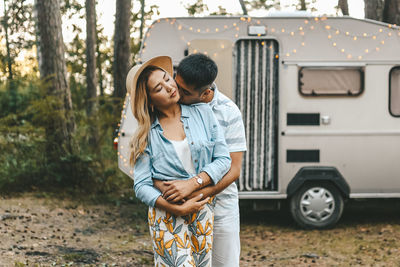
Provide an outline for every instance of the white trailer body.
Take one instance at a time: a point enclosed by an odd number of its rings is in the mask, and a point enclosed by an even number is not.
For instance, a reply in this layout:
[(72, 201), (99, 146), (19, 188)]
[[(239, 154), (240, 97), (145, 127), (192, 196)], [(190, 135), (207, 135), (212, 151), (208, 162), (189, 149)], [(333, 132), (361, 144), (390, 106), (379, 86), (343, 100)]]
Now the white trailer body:
[[(166, 55), (172, 57), (175, 67), (189, 53), (205, 53), (217, 62), (219, 72), (216, 82), (220, 91), (236, 102), (242, 112), (246, 130), (248, 150), (245, 154), (241, 175), (238, 182), (240, 198), (263, 199), (291, 199), (291, 209), (296, 221), (307, 227), (324, 227), (332, 225), (339, 219), (343, 205), (342, 198), (400, 198), (400, 27), (369, 20), (362, 20), (346, 17), (265, 17), (261, 18), (239, 17), (209, 17), (205, 18), (168, 18), (155, 21), (147, 33), (138, 59), (143, 62), (155, 56)], [(128, 144), (136, 125), (127, 100), (121, 121), (119, 141), (119, 167), (132, 178), (132, 169), (128, 164)]]

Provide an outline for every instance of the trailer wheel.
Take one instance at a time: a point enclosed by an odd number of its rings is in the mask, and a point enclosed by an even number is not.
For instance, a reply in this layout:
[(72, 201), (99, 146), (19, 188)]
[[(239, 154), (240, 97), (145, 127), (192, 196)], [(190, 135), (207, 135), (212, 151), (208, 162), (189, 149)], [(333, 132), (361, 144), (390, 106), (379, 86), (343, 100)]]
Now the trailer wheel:
[(301, 188), (294, 193), (290, 200), (290, 209), (293, 219), (302, 227), (308, 229), (322, 229), (331, 227), (335, 225), (342, 215), (344, 204), (342, 195), (335, 186), (329, 183), (315, 182), (304, 184)]

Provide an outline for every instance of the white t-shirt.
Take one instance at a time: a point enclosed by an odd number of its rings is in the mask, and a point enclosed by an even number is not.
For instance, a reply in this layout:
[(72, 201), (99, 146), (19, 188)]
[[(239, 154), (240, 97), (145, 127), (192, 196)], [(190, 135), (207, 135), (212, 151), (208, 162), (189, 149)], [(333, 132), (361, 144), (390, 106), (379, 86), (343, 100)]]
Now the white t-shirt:
[[(247, 150), (245, 134), (245, 129), (243, 123), (242, 116), (241, 112), (237, 106), (233, 101), (223, 94), (216, 88), (214, 92), (213, 100), (209, 103), (220, 125), (224, 132), (224, 136), (230, 153), (233, 152), (243, 152)], [(232, 184), (219, 194), (217, 195), (221, 198), (225, 198), (229, 196), (222, 197), (222, 195), (231, 195), (237, 198), (238, 192), (237, 188), (236, 183), (232, 183)]]
[[(245, 132), (241, 111), (233, 101), (223, 94), (215, 88), (213, 100), (209, 103), (220, 125), (224, 132), (224, 136), (229, 150), (229, 152), (243, 152), (247, 150)], [(230, 216), (237, 217), (239, 216), (238, 203), (238, 191), (236, 183), (232, 183), (216, 196), (217, 200), (215, 210), (215, 224), (221, 223)]]
[(197, 174), (195, 172), (194, 164), (193, 163), (190, 149), (189, 144), (186, 137), (185, 138), (185, 139), (180, 141), (170, 140), (169, 140), (173, 145), (178, 156), (178, 157), (182, 163), (184, 168), (189, 174), (193, 175)]

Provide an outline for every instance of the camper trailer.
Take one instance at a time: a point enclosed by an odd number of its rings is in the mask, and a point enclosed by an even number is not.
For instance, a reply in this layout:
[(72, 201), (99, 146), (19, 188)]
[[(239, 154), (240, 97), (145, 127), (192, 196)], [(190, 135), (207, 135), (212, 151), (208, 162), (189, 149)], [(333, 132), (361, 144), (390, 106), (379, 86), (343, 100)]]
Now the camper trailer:
[[(345, 199), (368, 198), (400, 198), (400, 27), (369, 20), (362, 20), (349, 17), (300, 17), (296, 16), (242, 17), (217, 17), (199, 18), (166, 18), (155, 21), (146, 34), (138, 59), (143, 62), (155, 56), (166, 55), (171, 57), (175, 66), (187, 55), (193, 53), (205, 53), (217, 62), (219, 71), (216, 83), (220, 91), (232, 99), (241, 110), (245, 126), (248, 150), (244, 155), (241, 175), (237, 182), (240, 199), (255, 199), (288, 200), (294, 220), (300, 225), (307, 228), (324, 228), (333, 226), (341, 217)], [(119, 168), (132, 178), (133, 171), (129, 164), (129, 141), (137, 125), (132, 114), (127, 94), (118, 135)]]

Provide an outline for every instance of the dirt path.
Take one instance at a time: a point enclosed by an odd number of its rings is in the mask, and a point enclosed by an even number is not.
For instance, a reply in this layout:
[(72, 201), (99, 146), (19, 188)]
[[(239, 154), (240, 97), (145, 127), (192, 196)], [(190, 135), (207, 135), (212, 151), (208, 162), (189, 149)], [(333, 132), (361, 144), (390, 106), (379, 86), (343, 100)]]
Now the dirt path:
[[(58, 200), (54, 198), (36, 198), (30, 195), (0, 200), (0, 266), (152, 266), (152, 252), (146, 222), (146, 207), (134, 203), (110, 204), (91, 204), (84, 202), (69, 200)], [(323, 231), (304, 231), (297, 228), (285, 212), (254, 212), (246, 208), (242, 208), (241, 233), (242, 249), (240, 266), (400, 266), (400, 215), (398, 206), (389, 207), (391, 202), (386, 202), (382, 205), (369, 207), (367, 211), (361, 208), (347, 209), (343, 218), (335, 229)], [(387, 206), (384, 210), (381, 206)]]

